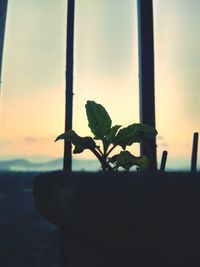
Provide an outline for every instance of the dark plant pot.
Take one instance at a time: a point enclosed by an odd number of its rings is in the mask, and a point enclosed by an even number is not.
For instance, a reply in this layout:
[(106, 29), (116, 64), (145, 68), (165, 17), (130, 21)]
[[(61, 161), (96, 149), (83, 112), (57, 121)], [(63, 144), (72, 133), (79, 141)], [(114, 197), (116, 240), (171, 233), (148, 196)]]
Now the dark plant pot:
[(200, 174), (172, 173), (157, 173), (153, 174), (143, 173), (69, 173), (60, 171), (42, 174), (36, 177), (34, 184), (34, 197), (36, 206), (40, 214), (50, 222), (58, 226), (61, 231), (61, 266), (82, 267), (82, 266), (93, 267), (99, 266), (104, 267), (154, 266), (170, 266), (179, 264), (190, 266), (200, 266)]

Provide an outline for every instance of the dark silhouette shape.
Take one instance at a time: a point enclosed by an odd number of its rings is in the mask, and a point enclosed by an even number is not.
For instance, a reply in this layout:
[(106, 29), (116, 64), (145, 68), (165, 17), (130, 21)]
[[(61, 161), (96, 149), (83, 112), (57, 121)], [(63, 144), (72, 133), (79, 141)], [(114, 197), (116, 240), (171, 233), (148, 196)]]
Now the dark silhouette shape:
[(196, 131), (193, 136), (193, 145), (192, 150), (191, 165), (191, 172), (196, 172), (197, 170), (197, 162), (198, 146), (198, 135), (199, 135)]
[(167, 151), (163, 151), (161, 161), (160, 170), (161, 172), (165, 171), (165, 168), (167, 160), (168, 152)]
[[(74, 18), (75, 4), (75, 0), (68, 0), (68, 4), (67, 23), (67, 41), (66, 62), (66, 94), (65, 115), (65, 131), (70, 130), (72, 129), (73, 105), (73, 69), (74, 47)], [(72, 146), (71, 142), (69, 142), (65, 141), (64, 148), (64, 166), (63, 164), (64, 170), (72, 171)]]
[(4, 39), (5, 29), (6, 20), (7, 8), (7, 2), (9, 1), (5, 0), (1, 0), (0, 3), (0, 84), (1, 82), (1, 72), (2, 68), (3, 52)]
[[(142, 123), (146, 124), (155, 128), (155, 110), (154, 87), (154, 52), (153, 29), (153, 13), (152, 0), (147, 1), (145, 0), (138, 0), (138, 23), (139, 39), (139, 62), (140, 84), (140, 119)], [(66, 109), (65, 130), (71, 130), (72, 128), (73, 95), (73, 64), (74, 42), (74, 22), (75, 0), (68, 0), (67, 30), (67, 54), (66, 85)], [(72, 147), (71, 142), (65, 141), (64, 152), (64, 169), (70, 171), (71, 171), (72, 167)], [(151, 170), (157, 169), (156, 150), (156, 140), (155, 138), (150, 141), (150, 148), (152, 152), (153, 158), (152, 163)], [(142, 154), (149, 154), (146, 150), (145, 146), (141, 146)]]
[(83, 173), (52, 172), (45, 174), (40, 174), (34, 181), (34, 197), (36, 206), (40, 214), (50, 222), (61, 228), (63, 257), (63, 267), (71, 266), (76, 267), (86, 266), (91, 267), (97, 266), (102, 267), (133, 267), (156, 266), (160, 267), (181, 266), (200, 266), (200, 226), (200, 216), (198, 211), (200, 203), (200, 173), (167, 173), (163, 172), (149, 173), (115, 173), (111, 172), (103, 173)]
[[(138, 34), (139, 56), (139, 76), (140, 98), (140, 119), (141, 123), (143, 123), (155, 128), (155, 107), (154, 84), (154, 49), (153, 26), (153, 13), (152, 0), (137, 0), (138, 12)], [(157, 162), (156, 157), (156, 140), (154, 137), (149, 143), (152, 153), (155, 162)], [(145, 146), (141, 146), (142, 154), (148, 154)], [(155, 167), (152, 163), (152, 171)]]

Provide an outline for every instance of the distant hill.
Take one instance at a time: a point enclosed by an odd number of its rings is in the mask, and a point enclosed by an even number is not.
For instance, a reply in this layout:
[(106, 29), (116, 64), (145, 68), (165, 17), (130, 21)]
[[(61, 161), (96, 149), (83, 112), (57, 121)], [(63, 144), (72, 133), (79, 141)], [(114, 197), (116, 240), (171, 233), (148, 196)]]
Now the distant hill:
[[(3, 161), (0, 161), (0, 171), (4, 170), (9, 171), (44, 171), (61, 170), (63, 165), (63, 161), (61, 157), (57, 159), (51, 160), (44, 162), (37, 162), (39, 163), (28, 161), (30, 160), (22, 159), (15, 159)], [(100, 164), (95, 160), (80, 160), (74, 159), (72, 165), (74, 170), (76, 171), (80, 170), (93, 171), (98, 171), (100, 168)]]
[[(61, 158), (46, 160), (42, 160), (38, 159), (38, 163), (34, 158), (34, 161), (29, 160), (23, 158), (21, 159), (0, 160), (0, 171), (22, 171), (26, 172), (37, 171), (45, 171), (62, 170), (63, 166), (63, 159)], [(98, 171), (101, 169), (100, 164), (97, 160), (86, 160), (74, 159), (72, 165), (73, 170), (76, 171)], [(168, 165), (166, 168), (167, 171), (189, 171), (190, 169), (189, 163), (188, 165), (183, 161), (174, 160), (174, 162), (170, 162), (170, 168)]]

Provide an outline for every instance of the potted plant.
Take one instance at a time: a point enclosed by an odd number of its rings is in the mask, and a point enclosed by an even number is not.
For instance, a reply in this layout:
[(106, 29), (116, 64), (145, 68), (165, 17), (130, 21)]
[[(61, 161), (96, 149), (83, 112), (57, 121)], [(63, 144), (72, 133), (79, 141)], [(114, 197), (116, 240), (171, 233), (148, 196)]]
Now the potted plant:
[[(166, 266), (177, 261), (183, 263), (187, 257), (191, 261), (198, 258), (198, 252), (191, 257), (191, 244), (200, 252), (200, 248), (197, 241), (200, 236), (199, 224), (200, 220), (195, 211), (200, 203), (200, 196), (199, 192), (200, 184), (196, 174), (188, 183), (188, 174), (171, 174), (158, 172), (148, 144), (148, 140), (155, 137), (157, 133), (155, 129), (143, 124), (133, 124), (123, 128), (119, 125), (112, 126), (112, 120), (103, 106), (92, 101), (87, 101), (86, 110), (89, 125), (94, 137), (80, 137), (73, 129), (58, 136), (55, 140), (65, 139), (74, 145), (74, 153), (82, 153), (85, 149), (89, 149), (101, 163), (102, 171), (97, 173), (79, 172), (70, 172), (61, 171), (48, 173), (37, 176), (34, 182), (34, 197), (36, 206), (40, 214), (44, 216), (48, 221), (58, 226), (61, 231), (61, 266), (79, 267), (84, 266), (145, 266), (152, 264), (159, 266)], [(137, 157), (130, 153), (126, 148), (136, 142), (143, 143), (147, 148), (148, 154)], [(112, 154), (117, 146), (121, 146), (122, 150), (119, 154)], [(139, 172), (128, 172), (132, 166), (137, 166)], [(188, 240), (192, 241), (190, 245), (186, 245)], [(119, 172), (121, 166), (125, 171)], [(102, 142), (102, 147), (96, 142)]]
[[(114, 171), (121, 167), (128, 171), (133, 165), (138, 166), (140, 170), (146, 171), (153, 165), (155, 169), (156, 169), (150, 149), (148, 155), (143, 155), (139, 157), (136, 157), (129, 152), (125, 147), (130, 146), (135, 143), (141, 143), (143, 142), (145, 146), (148, 146), (148, 139), (152, 139), (157, 135), (157, 131), (153, 128), (149, 126), (144, 124), (136, 123), (132, 124), (127, 127), (121, 128), (121, 125), (116, 125), (112, 126), (112, 121), (106, 110), (102, 105), (98, 104), (93, 101), (87, 101), (86, 106), (85, 104), (88, 123), (89, 128), (95, 137), (80, 137), (74, 130), (70, 130), (58, 136), (55, 141), (63, 139), (72, 143), (75, 147), (73, 153), (75, 154), (82, 153), (85, 149), (89, 149), (96, 157), (99, 161), (101, 165), (103, 171)], [(119, 146), (124, 150), (121, 152), (111, 157), (110, 156), (114, 149)], [(102, 145), (102, 148), (96, 144), (96, 141), (101, 141)]]

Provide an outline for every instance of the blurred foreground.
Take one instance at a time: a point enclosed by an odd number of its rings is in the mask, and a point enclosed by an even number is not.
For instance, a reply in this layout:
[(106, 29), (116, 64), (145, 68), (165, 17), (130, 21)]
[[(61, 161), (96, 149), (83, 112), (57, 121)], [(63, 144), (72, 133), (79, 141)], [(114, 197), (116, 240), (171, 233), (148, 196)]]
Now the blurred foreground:
[(0, 172), (0, 211), (1, 215), (0, 220), (0, 267), (59, 267), (59, 232), (56, 227), (45, 221), (42, 217), (38, 215), (34, 205), (32, 194), (32, 187), (33, 179), (37, 173)]

